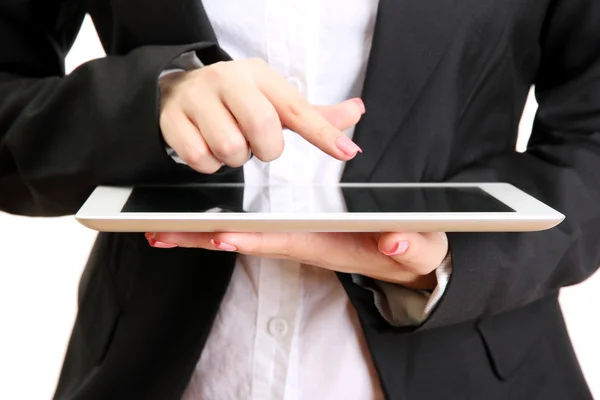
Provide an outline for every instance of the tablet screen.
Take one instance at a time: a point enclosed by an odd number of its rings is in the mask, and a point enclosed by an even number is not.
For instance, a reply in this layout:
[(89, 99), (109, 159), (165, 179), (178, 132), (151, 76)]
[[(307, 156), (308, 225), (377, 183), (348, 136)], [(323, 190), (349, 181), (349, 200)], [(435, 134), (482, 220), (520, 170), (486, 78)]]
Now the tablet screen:
[[(371, 187), (349, 186), (280, 186), (248, 187), (245, 194), (243, 185), (214, 185), (164, 186), (142, 186), (134, 188), (121, 211), (127, 213), (177, 213), (204, 212), (215, 209), (232, 212), (246, 212), (254, 210), (244, 210), (242, 206), (244, 195), (251, 191), (256, 198), (289, 195), (296, 201), (308, 203), (323, 203), (333, 198), (341, 198), (345, 205), (345, 212), (383, 212), (404, 213), (431, 212), (458, 213), (487, 212), (497, 213), (514, 212), (513, 209), (478, 187)], [(327, 211), (312, 211), (316, 207), (312, 207), (310, 212), (329, 212)], [(296, 210), (286, 210), (296, 212), (303, 212)]]

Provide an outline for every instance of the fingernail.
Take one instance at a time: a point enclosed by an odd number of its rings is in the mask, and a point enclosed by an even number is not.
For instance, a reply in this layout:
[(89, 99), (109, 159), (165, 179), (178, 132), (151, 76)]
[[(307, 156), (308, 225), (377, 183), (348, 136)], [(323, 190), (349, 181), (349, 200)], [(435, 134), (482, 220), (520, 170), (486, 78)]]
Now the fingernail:
[(149, 238), (148, 241), (151, 247), (158, 248), (168, 249), (169, 248), (173, 248), (177, 247), (177, 245), (158, 241), (152, 238)]
[(409, 246), (409, 242), (407, 241), (399, 241), (391, 246), (389, 249), (381, 249), (382, 253), (387, 256), (393, 256), (400, 255), (404, 253), (405, 253)]
[(227, 251), (232, 252), (237, 250), (238, 249), (234, 246), (230, 244), (212, 239), (211, 240), (211, 244), (216, 248), (223, 251)]
[(358, 152), (363, 153), (359, 146), (346, 136), (341, 136), (336, 139), (336, 145), (340, 151), (341, 151), (345, 154), (350, 157), (354, 157)]
[(361, 98), (354, 98), (349, 101), (351, 101), (357, 104), (359, 107), (361, 114), (365, 114), (366, 110), (364, 103)]

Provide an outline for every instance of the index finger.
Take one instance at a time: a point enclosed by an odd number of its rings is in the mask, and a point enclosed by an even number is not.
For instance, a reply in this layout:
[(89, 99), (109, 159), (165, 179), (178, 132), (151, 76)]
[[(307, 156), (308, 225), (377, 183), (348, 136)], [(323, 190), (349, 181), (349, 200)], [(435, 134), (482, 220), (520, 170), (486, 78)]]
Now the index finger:
[(309, 142), (334, 158), (346, 161), (355, 157), (358, 152), (362, 152), (360, 148), (340, 130), (336, 128), (324, 117), (292, 86), (282, 77), (275, 73), (259, 78), (258, 87), (275, 108), (283, 125), (294, 131)]

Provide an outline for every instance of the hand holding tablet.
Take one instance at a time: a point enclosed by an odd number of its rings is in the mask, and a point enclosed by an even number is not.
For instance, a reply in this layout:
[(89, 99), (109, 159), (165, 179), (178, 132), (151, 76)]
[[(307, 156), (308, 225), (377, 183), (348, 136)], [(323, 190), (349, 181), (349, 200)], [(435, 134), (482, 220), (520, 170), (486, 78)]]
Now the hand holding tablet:
[(448, 253), (448, 239), (444, 232), (392, 232), (388, 233), (368, 232), (315, 232), (213, 233), (172, 233), (146, 234), (150, 246), (159, 248), (185, 247), (230, 252), (259, 257), (282, 259), (340, 272), (358, 274), (384, 281), (401, 284), (406, 287), (417, 289), (434, 289), (437, 283), (435, 271), (442, 263)]
[[(341, 272), (355, 273), (417, 289), (434, 289), (437, 283), (435, 272), (448, 253), (448, 240), (445, 231), (533, 231), (551, 228), (562, 221), (563, 215), (511, 185), (498, 183), (476, 184), (355, 184), (292, 186), (245, 186), (241, 184), (202, 184), (178, 186), (143, 186), (132, 188), (98, 187), (75, 217), (79, 222), (93, 229), (104, 231), (145, 232), (150, 245), (158, 248), (189, 247), (232, 252), (262, 257), (287, 259)], [(305, 203), (318, 203), (321, 207), (311, 207), (301, 212), (248, 212), (243, 208), (244, 196), (276, 196), (291, 195)], [(327, 202), (339, 204), (341, 196), (346, 210), (327, 209)]]

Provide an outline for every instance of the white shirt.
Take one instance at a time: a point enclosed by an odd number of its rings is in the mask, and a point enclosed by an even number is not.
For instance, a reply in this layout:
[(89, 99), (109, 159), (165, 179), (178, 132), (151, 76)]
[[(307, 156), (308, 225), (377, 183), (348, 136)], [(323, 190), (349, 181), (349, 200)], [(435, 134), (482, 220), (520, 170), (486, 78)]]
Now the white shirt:
[[(183, 400), (263, 400), (330, 399), (363, 400), (384, 398), (354, 309), (334, 272), (293, 262), (239, 256), (233, 275), (205, 347), (184, 395)], [(258, 57), (266, 61), (313, 104), (333, 104), (361, 95), (379, 0), (203, 0), (203, 4), (222, 48), (234, 59)], [(344, 163), (328, 156), (294, 133), (286, 130), (284, 134), (285, 148), (281, 158), (266, 164), (253, 157), (244, 167), (245, 182), (256, 184), (339, 183)], [(266, 193), (244, 192), (244, 208), (249, 211), (341, 211), (345, 207), (342, 197), (329, 194), (318, 199), (309, 199), (290, 185)], [(400, 296), (413, 320), (426, 316), (443, 292), (450, 270), (445, 264), (438, 274), (438, 287), (431, 298), (423, 293), (400, 288), (391, 296)], [(377, 307), (392, 320), (398, 312), (389, 310), (378, 295)], [(353, 128), (345, 132), (351, 138)]]

